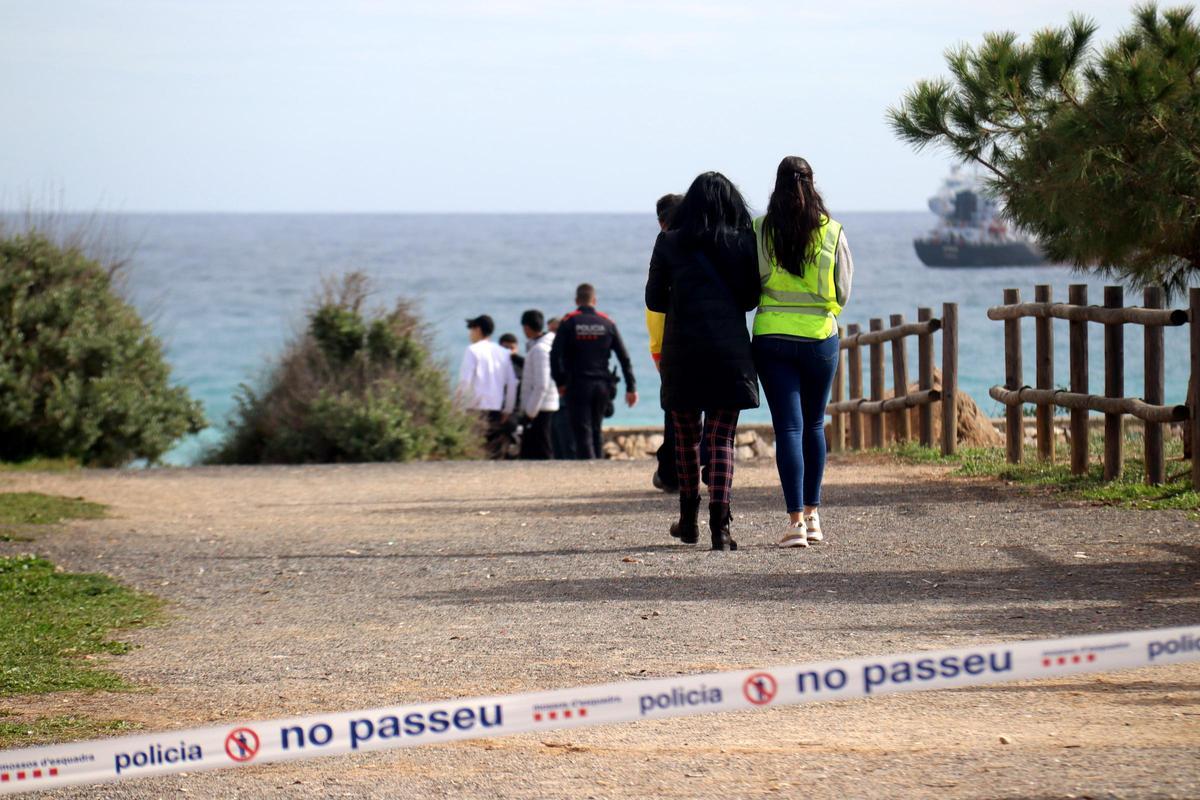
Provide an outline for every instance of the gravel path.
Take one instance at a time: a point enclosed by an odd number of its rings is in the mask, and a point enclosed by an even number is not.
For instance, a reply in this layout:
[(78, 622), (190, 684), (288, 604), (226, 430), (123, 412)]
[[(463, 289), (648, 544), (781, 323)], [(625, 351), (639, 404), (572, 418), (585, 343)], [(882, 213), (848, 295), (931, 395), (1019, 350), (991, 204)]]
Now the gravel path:
[[(82, 711), (100, 719), (131, 719), (153, 729), (648, 677), (998, 641), (1197, 623), (1200, 595), (1200, 524), (1180, 512), (1133, 512), (1058, 503), (999, 484), (947, 478), (940, 469), (834, 459), (828, 475), (824, 520), (829, 542), (803, 552), (772, 549), (781, 503), (774, 469), (768, 465), (739, 466), (735, 490), (737, 554), (673, 546), (665, 532), (675, 501), (650, 489), (648, 462), (513, 464), (472, 463), (168, 470), (1, 476), (0, 488), (80, 495), (112, 505), (110, 519), (74, 522), (31, 543), (0, 543), (0, 554), (34, 550), (73, 571), (103, 571), (170, 600), (170, 621), (129, 635), (140, 647), (112, 666), (147, 692), (0, 700), (0, 711), (32, 716)], [(1200, 797), (1200, 666), (1189, 666), (596, 728), (60, 791), (63, 798), (236, 797), (938, 797)]]

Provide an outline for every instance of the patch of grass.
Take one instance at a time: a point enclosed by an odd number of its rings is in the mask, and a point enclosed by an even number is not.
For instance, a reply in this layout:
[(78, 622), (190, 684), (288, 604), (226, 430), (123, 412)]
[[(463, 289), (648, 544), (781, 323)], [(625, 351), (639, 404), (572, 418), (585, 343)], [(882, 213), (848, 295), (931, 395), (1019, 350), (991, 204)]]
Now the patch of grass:
[(894, 445), (882, 451), (867, 451), (871, 452), (877, 452), (895, 457), (909, 463), (949, 463), (941, 454), (939, 449), (925, 447), (915, 442)]
[(968, 477), (978, 477), (995, 475), (1006, 466), (1004, 450), (995, 448), (963, 448), (946, 461), (959, 464), (956, 474)]
[(1050, 490), (1067, 498), (1137, 509), (1153, 509), (1200, 510), (1200, 494), (1191, 489), (1190, 474), (1172, 477), (1172, 472), (1180, 473), (1178, 460), (1182, 455), (1182, 443), (1178, 437), (1166, 437), (1164, 450), (1168, 459), (1168, 482), (1162, 485), (1150, 487), (1144, 483), (1144, 463), (1141, 458), (1143, 439), (1139, 431), (1126, 434), (1124, 469), (1118, 480), (1107, 482), (1103, 479), (1103, 435), (1094, 433), (1089, 439), (1090, 470), (1084, 475), (1073, 475), (1070, 469), (1070, 449), (1060, 444), (1056, 449), (1054, 465), (1038, 460), (1035, 449), (1026, 447), (1022, 464), (1008, 465), (1004, 448), (964, 448), (951, 457), (942, 456), (940, 451), (909, 443), (874, 452), (892, 456), (906, 463), (919, 464), (944, 464), (957, 466), (953, 474), (968, 477), (992, 477), (1016, 483)]
[(128, 589), (105, 575), (65, 573), (46, 560), (32, 556), (0, 557), (0, 696), (70, 690), (119, 690), (129, 688), (116, 674), (95, 668), (90, 662), (98, 654), (119, 654), (129, 651), (130, 645), (108, 638), (113, 631), (145, 624), (156, 616), (162, 604), (155, 597)]
[(997, 475), (1005, 465), (1005, 454), (1002, 449), (990, 448), (960, 448), (956, 454), (948, 457), (942, 455), (939, 449), (924, 447), (914, 442), (894, 445), (882, 450), (871, 450), (863, 452), (895, 458), (905, 463), (914, 464), (935, 464), (954, 465), (958, 467), (955, 474), (972, 477)]
[(1184, 479), (1157, 486), (1150, 486), (1140, 483), (1117, 482), (1084, 488), (1080, 492), (1081, 498), (1098, 502), (1140, 509), (1169, 509), (1195, 511), (1200, 509), (1200, 494), (1192, 488), (1190, 479)]
[(142, 728), (137, 724), (119, 720), (100, 721), (73, 715), (44, 717), (28, 722), (0, 722), (0, 749), (13, 749), (52, 743), (89, 739), (127, 733)]
[(78, 460), (70, 458), (35, 458), (20, 462), (0, 462), (0, 473), (11, 472), (65, 472), (78, 470), (81, 466)]
[(103, 505), (87, 501), (82, 498), (73, 498), (30, 492), (0, 492), (0, 524), (53, 524), (68, 519), (86, 518), (91, 519), (103, 517), (107, 507)]

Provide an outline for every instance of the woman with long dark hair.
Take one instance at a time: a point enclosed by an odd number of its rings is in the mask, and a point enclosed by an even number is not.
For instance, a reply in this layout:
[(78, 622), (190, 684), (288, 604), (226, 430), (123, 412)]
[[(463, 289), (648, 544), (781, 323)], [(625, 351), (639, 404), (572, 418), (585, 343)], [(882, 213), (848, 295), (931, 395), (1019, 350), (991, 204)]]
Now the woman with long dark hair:
[(776, 461), (790, 518), (779, 547), (803, 547), (824, 540), (818, 511), (826, 456), (824, 416), (839, 355), (837, 319), (849, 297), (853, 264), (841, 225), (831, 218), (815, 186), (812, 169), (805, 159), (792, 156), (781, 161), (766, 215), (754, 221), (762, 293), (755, 319), (753, 348), (756, 366), (770, 407), (776, 439)]
[(660, 361), (663, 408), (671, 414), (676, 436), (676, 467), (680, 490), (680, 520), (671, 527), (671, 534), (685, 543), (697, 543), (699, 536), (699, 443), (703, 435), (709, 456), (709, 523), (713, 550), (737, 549), (730, 532), (734, 442), (739, 411), (759, 406), (758, 383), (744, 314), (757, 305), (760, 291), (751, 216), (738, 189), (721, 173), (705, 172), (696, 178), (674, 213), (671, 229), (660, 234), (654, 246), (646, 289), (646, 308), (667, 314)]

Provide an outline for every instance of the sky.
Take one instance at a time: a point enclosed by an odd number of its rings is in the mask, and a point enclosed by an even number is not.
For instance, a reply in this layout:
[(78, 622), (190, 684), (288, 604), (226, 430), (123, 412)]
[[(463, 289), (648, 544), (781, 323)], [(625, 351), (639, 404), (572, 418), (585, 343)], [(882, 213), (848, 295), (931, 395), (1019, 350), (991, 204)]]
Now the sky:
[(778, 160), (787, 154), (807, 157), (831, 211), (921, 210), (952, 162), (943, 152), (917, 153), (894, 138), (884, 115), (917, 80), (945, 75), (945, 49), (998, 29), (1027, 34), (1083, 11), (1100, 25), (1100, 41), (1107, 41), (1131, 22), (1130, 3), (1101, 0), (945, 0), (809, 2), (674, 0), (433, 0), (0, 0), (0, 205), (51, 202), (64, 209), (139, 212), (639, 212), (667, 191), (683, 191), (697, 173), (715, 168), (736, 181), (754, 207), (764, 208)]

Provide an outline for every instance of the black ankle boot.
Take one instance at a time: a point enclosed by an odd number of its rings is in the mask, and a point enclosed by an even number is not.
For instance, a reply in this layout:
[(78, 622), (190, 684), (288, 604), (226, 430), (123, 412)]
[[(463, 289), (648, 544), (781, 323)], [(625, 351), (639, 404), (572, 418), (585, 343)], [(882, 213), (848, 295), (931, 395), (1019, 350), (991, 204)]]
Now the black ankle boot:
[(712, 540), (712, 550), (717, 551), (727, 549), (731, 551), (737, 550), (737, 543), (731, 538), (730, 526), (732, 518), (729, 504), (719, 503), (709, 503), (710, 520), (709, 524)]
[(679, 539), (686, 544), (694, 544), (698, 542), (699, 535), (698, 520), (698, 513), (700, 502), (699, 496), (689, 498), (681, 495), (679, 499), (680, 517), (679, 521), (671, 526), (670, 531), (671, 536)]

